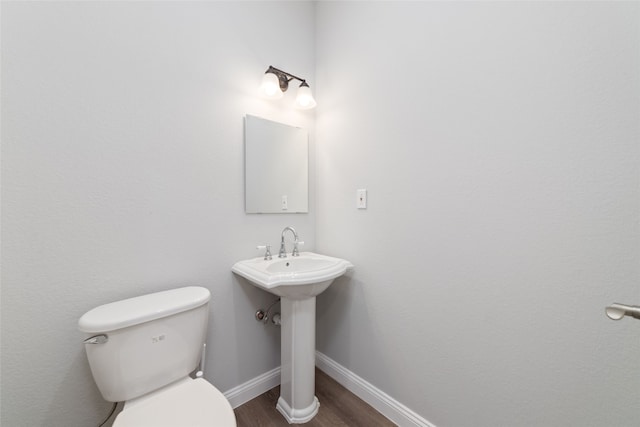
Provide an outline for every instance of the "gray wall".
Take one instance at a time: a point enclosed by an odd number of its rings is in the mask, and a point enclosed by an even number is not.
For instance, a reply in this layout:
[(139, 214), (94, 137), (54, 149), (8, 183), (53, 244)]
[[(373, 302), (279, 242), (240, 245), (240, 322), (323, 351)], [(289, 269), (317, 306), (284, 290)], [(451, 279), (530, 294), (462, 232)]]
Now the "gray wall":
[[(604, 317), (604, 306), (615, 301), (640, 304), (640, 173), (640, 33), (639, 2), (319, 2), (317, 12), (317, 191), (317, 251), (348, 259), (356, 265), (352, 278), (340, 280), (318, 298), (318, 349), (438, 426), (633, 426), (640, 417), (640, 321), (613, 322)], [(357, 188), (368, 188), (370, 206), (364, 211), (355, 210)]]
[(281, 229), (290, 224), (298, 229), (308, 248), (314, 248), (314, 172), (312, 168), (310, 215), (244, 215), (243, 115), (252, 114), (310, 129), (313, 154), (314, 113), (292, 111), (293, 92), (276, 104), (257, 97), (261, 76), (270, 64), (306, 77), (314, 87), (314, 6), (309, 3), (279, 2), (80, 2), (2, 3), (2, 426), (91, 426), (106, 415), (110, 405), (102, 400), (92, 380), (77, 327), (78, 317), (97, 305), (132, 296), (184, 285), (202, 285), (212, 291), (207, 376), (223, 392), (279, 365), (279, 331), (259, 324), (252, 318), (256, 308), (270, 304), (271, 296), (235, 279), (229, 269), (236, 260), (257, 256), (256, 244), (278, 244)]

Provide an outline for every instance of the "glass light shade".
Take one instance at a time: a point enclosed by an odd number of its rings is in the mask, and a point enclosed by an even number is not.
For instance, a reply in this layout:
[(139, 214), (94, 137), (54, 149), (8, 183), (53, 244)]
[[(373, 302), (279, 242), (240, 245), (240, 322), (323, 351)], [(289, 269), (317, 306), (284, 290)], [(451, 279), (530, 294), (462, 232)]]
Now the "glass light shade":
[(269, 72), (264, 74), (262, 81), (261, 88), (263, 93), (267, 98), (272, 99), (279, 99), (283, 97), (283, 93), (280, 87), (278, 76), (273, 73)]
[(297, 92), (295, 104), (297, 108), (304, 109), (309, 109), (313, 108), (317, 105), (315, 100), (309, 87), (309, 86), (303, 83), (298, 89)]

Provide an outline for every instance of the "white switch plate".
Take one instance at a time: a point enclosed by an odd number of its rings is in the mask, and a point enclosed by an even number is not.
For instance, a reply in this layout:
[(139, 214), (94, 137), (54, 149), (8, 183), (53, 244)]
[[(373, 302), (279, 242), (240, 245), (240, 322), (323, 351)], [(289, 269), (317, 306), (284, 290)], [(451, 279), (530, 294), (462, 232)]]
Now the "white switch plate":
[(283, 195), (282, 198), (282, 210), (288, 210), (288, 197), (285, 195)]
[(357, 196), (356, 205), (358, 209), (366, 209), (367, 207), (367, 190), (365, 189), (358, 189), (357, 192)]

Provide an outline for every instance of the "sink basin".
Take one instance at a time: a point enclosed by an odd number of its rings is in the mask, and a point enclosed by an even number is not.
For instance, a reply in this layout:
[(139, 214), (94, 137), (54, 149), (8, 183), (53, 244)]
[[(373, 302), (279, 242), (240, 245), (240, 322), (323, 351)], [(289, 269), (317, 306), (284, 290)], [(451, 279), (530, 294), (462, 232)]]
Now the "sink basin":
[(260, 288), (278, 296), (296, 300), (304, 299), (316, 296), (328, 288), (334, 279), (342, 275), (353, 266), (350, 262), (345, 260), (309, 252), (302, 252), (298, 257), (276, 258), (269, 260), (265, 260), (261, 257), (237, 262), (232, 268), (233, 272), (247, 279)]

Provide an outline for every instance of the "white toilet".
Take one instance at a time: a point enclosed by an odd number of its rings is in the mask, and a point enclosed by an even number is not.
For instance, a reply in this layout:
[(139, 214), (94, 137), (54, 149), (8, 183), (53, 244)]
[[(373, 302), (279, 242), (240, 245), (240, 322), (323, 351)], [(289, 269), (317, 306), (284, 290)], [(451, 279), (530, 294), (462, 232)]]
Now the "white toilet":
[(137, 297), (100, 306), (89, 311), (79, 319), (79, 329), (86, 334), (85, 347), (94, 379), (103, 397), (112, 402), (125, 401), (124, 408), (113, 423), (115, 427), (236, 427), (233, 409), (222, 393), (203, 378), (192, 379), (190, 375), (198, 366), (206, 336), (209, 308), (210, 291), (201, 287), (185, 287)]

